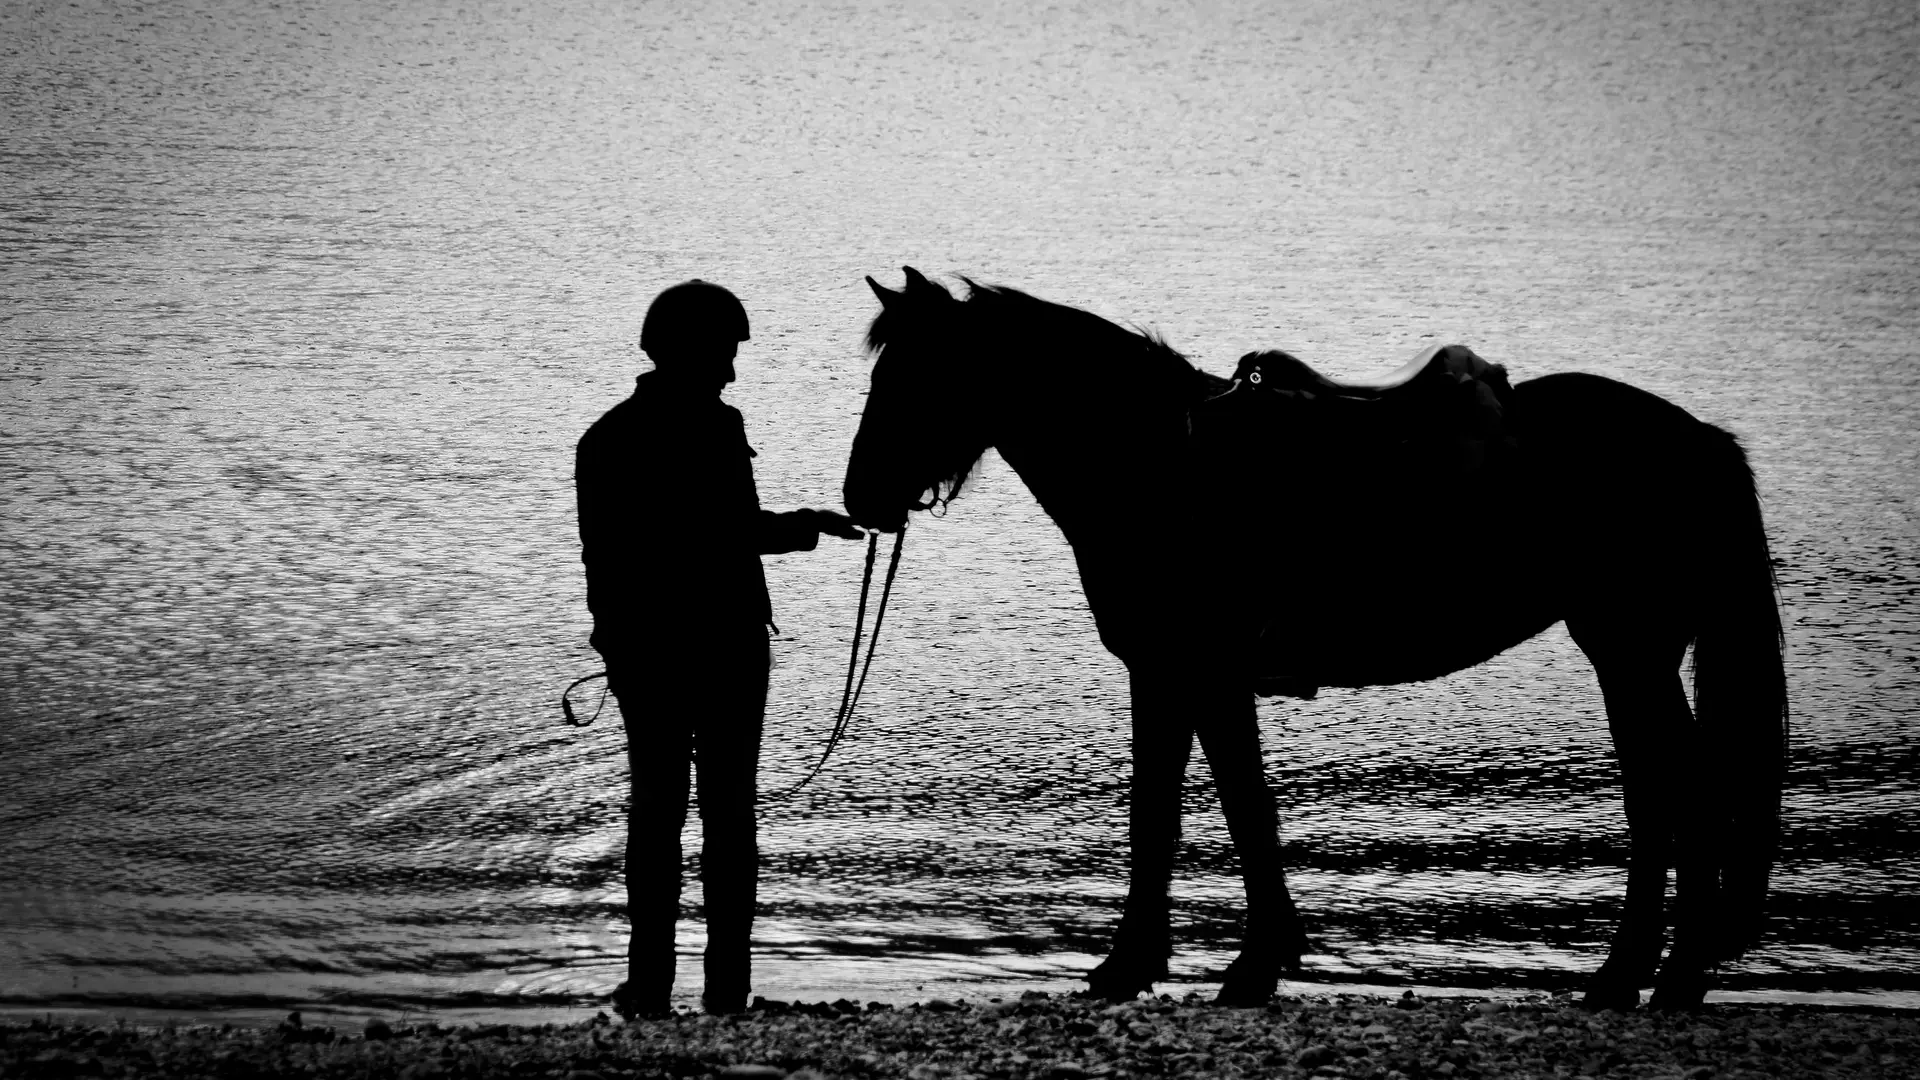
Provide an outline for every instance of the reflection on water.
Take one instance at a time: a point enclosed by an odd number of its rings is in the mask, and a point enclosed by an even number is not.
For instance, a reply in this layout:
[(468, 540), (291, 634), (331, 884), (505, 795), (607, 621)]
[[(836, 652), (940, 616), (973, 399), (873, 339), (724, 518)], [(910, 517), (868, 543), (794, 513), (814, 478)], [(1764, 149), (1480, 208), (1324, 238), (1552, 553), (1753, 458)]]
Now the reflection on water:
[[(1917, 95), (1897, 78), (1920, 36), (1902, 5), (1731, 5), (1569, 18), (1516, 2), (1408, 18), (1385, 4), (1225, 5), (1186, 19), (1054, 9), (876, 12), (858, 41), (804, 9), (570, 10), (534, 19), (509, 8), (204, 3), (149, 14), (83, 6), (1, 12), (0, 161), (0, 502), (0, 1006), (557, 1008), (609, 989), (620, 971), (624, 768), (617, 717), (580, 732), (556, 724), (556, 690), (592, 666), (571, 515), (571, 441), (630, 385), (640, 307), (659, 286), (697, 273), (733, 286), (756, 319), (738, 388), (768, 505), (832, 505), (861, 399), (867, 275), (904, 263), (971, 274), (1153, 327), (1216, 373), (1250, 347), (1285, 346), (1340, 374), (1385, 369), (1430, 340), (1465, 340), (1521, 377), (1576, 368), (1627, 378), (1740, 433), (1757, 462), (1786, 604), (1797, 738), (1774, 938), (1726, 976), (1734, 991), (1916, 999), (1920, 944), (1899, 908), (1915, 887), (1920, 644), (1916, 328)], [(759, 991), (777, 996), (914, 997), (1011, 984), (1067, 989), (1104, 949), (1125, 881), (1125, 675), (1092, 635), (1069, 554), (1012, 474), (994, 462), (947, 519), (916, 525), (862, 714), (826, 774), (766, 815)], [(1560, 988), (1597, 962), (1620, 890), (1624, 837), (1599, 699), (1585, 661), (1559, 629), (1475, 671), (1442, 681), (1261, 707), (1296, 893), (1312, 919), (1314, 978)], [(852, 547), (768, 560), (782, 628), (766, 759), (769, 789), (803, 776), (828, 730), (859, 573)], [(1203, 982), (1231, 957), (1240, 890), (1213, 796), (1197, 770), (1176, 889), (1176, 980)], [(697, 993), (698, 922), (687, 923), (683, 993)]]

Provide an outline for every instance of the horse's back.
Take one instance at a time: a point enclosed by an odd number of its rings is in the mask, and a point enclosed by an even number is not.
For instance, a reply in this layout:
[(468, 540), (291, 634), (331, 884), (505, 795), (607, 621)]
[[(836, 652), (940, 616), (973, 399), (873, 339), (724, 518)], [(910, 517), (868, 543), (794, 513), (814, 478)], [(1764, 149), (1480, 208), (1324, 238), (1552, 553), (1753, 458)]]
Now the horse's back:
[(1602, 376), (1570, 372), (1528, 380), (1511, 388), (1499, 441), (1483, 459), (1435, 471), (1433, 448), (1403, 443), (1369, 452), (1271, 433), (1267, 450), (1220, 467), (1220, 499), (1231, 504), (1238, 548), (1260, 552), (1269, 571), (1252, 591), (1259, 633), (1255, 664), (1267, 672), (1321, 685), (1373, 685), (1435, 678), (1484, 661), (1599, 599), (1633, 604), (1645, 594), (1672, 595), (1697, 568), (1698, 548), (1687, 536), (1707, 515), (1699, 506), (1704, 474), (1721, 494), (1740, 484), (1724, 467), (1740, 454), (1731, 437), (1654, 394)]
[(1686, 624), (1696, 619), (1713, 583), (1729, 573), (1728, 560), (1755, 542), (1763, 543), (1753, 473), (1734, 435), (1648, 391), (1594, 374), (1564, 373), (1528, 380), (1515, 387), (1517, 433), (1524, 452), (1518, 494), (1572, 568), (1557, 575), (1569, 618), (1641, 621), (1661, 611)]
[(1559, 373), (1521, 382), (1514, 387), (1513, 430), (1522, 455), (1517, 480), (1542, 514), (1567, 519), (1560, 528), (1601, 538), (1626, 532), (1663, 534), (1695, 524), (1704, 515), (1721, 515), (1729, 505), (1753, 498), (1752, 475), (1739, 444), (1729, 432), (1698, 419), (1682, 407), (1648, 391), (1606, 377), (1585, 373)]
[(1623, 425), (1632, 425), (1649, 435), (1699, 437), (1703, 428), (1715, 430), (1680, 406), (1649, 391), (1605, 376), (1583, 372), (1560, 372), (1522, 381), (1513, 385), (1515, 418), (1530, 439), (1549, 439), (1620, 431)]

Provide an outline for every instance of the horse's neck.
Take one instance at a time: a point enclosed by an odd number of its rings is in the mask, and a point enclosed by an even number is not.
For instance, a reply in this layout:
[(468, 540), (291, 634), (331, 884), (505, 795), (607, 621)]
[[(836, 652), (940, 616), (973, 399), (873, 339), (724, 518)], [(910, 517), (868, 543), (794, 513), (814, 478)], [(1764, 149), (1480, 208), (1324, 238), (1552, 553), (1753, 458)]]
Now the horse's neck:
[(1100, 402), (1070, 397), (1026, 414), (1031, 420), (1006, 426), (997, 447), (1065, 536), (1074, 553), (1085, 596), (1104, 645), (1131, 667), (1206, 650), (1201, 631), (1227, 625), (1221, 620), (1196, 617), (1192, 607), (1207, 600), (1190, 588), (1189, 575), (1199, 555), (1191, 495), (1185, 410), (1179, 396), (1163, 392), (1157, 401), (1139, 398), (1116, 409), (1101, 409)]
[[(996, 447), (1074, 546), (1084, 566), (1090, 554), (1112, 547), (1161, 542), (1154, 534), (1174, 515), (1186, 478), (1187, 433), (1184, 400), (1179, 393), (1142, 384), (1090, 394), (1064, 379), (1047, 379), (1042, 392), (1005, 420)], [(1116, 379), (1131, 373), (1115, 372)]]

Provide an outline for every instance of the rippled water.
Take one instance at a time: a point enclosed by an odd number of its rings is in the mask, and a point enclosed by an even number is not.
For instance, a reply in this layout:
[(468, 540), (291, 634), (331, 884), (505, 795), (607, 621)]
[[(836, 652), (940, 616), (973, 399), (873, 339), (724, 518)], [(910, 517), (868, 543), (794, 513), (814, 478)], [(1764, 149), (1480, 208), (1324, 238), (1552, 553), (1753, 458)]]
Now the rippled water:
[[(571, 513), (572, 440), (630, 386), (644, 301), (694, 274), (733, 286), (755, 319), (732, 398), (746, 413), (766, 504), (832, 506), (861, 400), (867, 274), (964, 273), (1156, 328), (1209, 371), (1256, 347), (1286, 347), (1337, 374), (1383, 371), (1431, 340), (1463, 340), (1519, 377), (1583, 368), (1648, 387), (1746, 439), (1766, 498), (1787, 618), (1797, 744), (1775, 936), (1726, 978), (1734, 992), (1920, 1001), (1920, 942), (1904, 909), (1920, 880), (1920, 506), (1920, 283), (1920, 94), (1910, 83), (1920, 32), (1906, 3), (1403, 5), (1349, 0), (1291, 5), (895, 5), (832, 11), (800, 5), (83, 4), (0, 11), (0, 1008), (560, 1008), (608, 990), (621, 974), (624, 763), (615, 719), (580, 732), (557, 725), (557, 689), (593, 667)], [(915, 528), (862, 716), (826, 774), (767, 815), (756, 989), (775, 996), (905, 997), (1070, 984), (1105, 946), (1124, 883), (1125, 678), (1094, 638), (1068, 552), (1009, 469), (993, 464), (947, 518)], [(1479, 669), (1438, 682), (1261, 707), (1296, 890), (1323, 950), (1308, 966), (1322, 980), (1559, 988), (1596, 963), (1620, 890), (1624, 837), (1599, 698), (1584, 660), (1559, 629)], [(860, 554), (850, 545), (768, 560), (781, 627), (765, 772), (770, 788), (798, 778), (824, 741), (854, 605)], [(1177, 981), (1204, 983), (1231, 955), (1239, 886), (1203, 769), (1196, 769), (1176, 890)]]

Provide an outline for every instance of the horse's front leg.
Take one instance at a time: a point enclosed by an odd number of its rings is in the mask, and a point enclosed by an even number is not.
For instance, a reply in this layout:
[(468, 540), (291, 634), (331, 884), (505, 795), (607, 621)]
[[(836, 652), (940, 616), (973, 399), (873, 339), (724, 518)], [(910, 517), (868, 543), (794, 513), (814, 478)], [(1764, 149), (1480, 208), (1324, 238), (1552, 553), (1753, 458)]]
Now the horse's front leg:
[(1278, 842), (1276, 805), (1265, 776), (1254, 703), (1249, 692), (1229, 686), (1224, 693), (1208, 694), (1195, 718), (1198, 735), (1217, 789), (1242, 872), (1247, 896), (1247, 917), (1242, 951), (1228, 968), (1217, 1001), (1222, 1005), (1255, 1006), (1269, 1002), (1284, 971), (1297, 971), (1307, 944), (1299, 916), (1286, 886)]
[(1087, 977), (1092, 995), (1109, 1000), (1130, 1000), (1166, 977), (1171, 948), (1169, 924), (1169, 890), (1173, 859), (1180, 833), (1181, 790), (1194, 736), (1185, 707), (1168, 680), (1135, 672), (1132, 677), (1132, 736), (1133, 776), (1130, 791), (1130, 883), (1122, 918), (1108, 957)]

